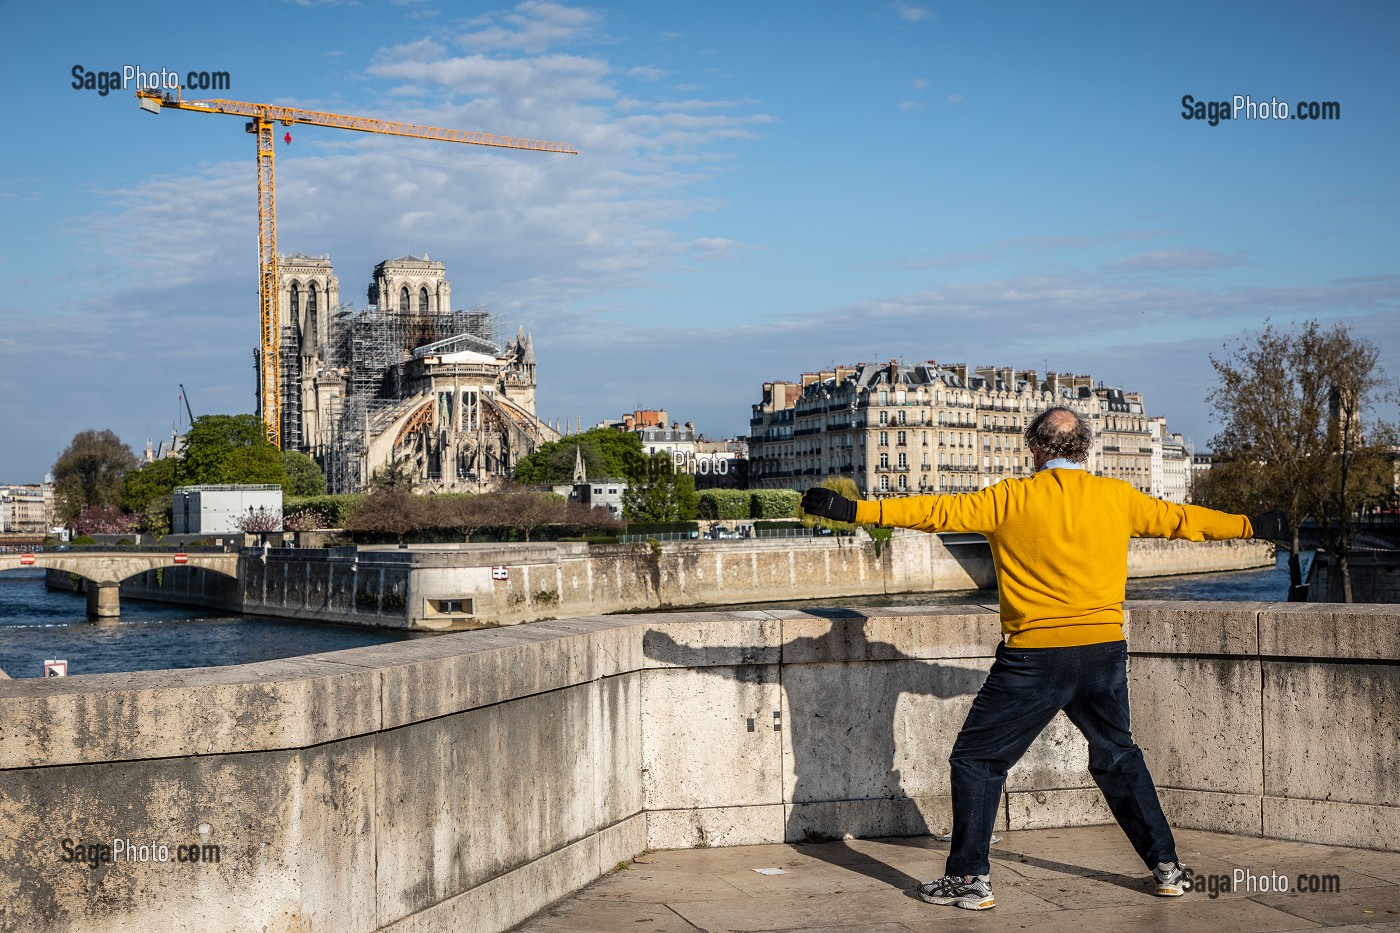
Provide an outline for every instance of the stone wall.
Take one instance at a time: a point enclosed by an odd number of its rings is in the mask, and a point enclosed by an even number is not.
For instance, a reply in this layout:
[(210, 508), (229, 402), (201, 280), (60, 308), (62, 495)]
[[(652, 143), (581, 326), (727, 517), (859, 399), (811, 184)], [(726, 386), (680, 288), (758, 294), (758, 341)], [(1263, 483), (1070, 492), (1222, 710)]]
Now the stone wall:
[[(228, 596), (223, 608), (259, 615), (440, 631), (468, 630), (523, 622), (628, 611), (909, 592), (958, 591), (996, 586), (989, 546), (980, 536), (940, 536), (896, 529), (893, 539), (882, 548), (865, 536), (590, 546), (579, 543), (441, 546), (406, 549), (392, 548), (276, 549), (244, 552), (240, 592)], [(1273, 545), (1255, 541), (1207, 543), (1136, 540), (1129, 550), (1129, 575), (1147, 576), (1268, 566), (1273, 561)], [(166, 570), (160, 587), (151, 573), (124, 586), (124, 594), (179, 602), (188, 591), (204, 606), (213, 583)]]
[[(998, 642), (995, 613), (981, 606), (916, 609), (712, 612), (591, 618), (450, 635), (243, 666), (0, 682), (0, 930), (501, 931), (646, 848), (780, 842), (827, 836), (942, 832), (950, 825), (946, 755)], [(1384, 607), (1198, 603), (1133, 605), (1129, 629), (1136, 732), (1156, 776), (1168, 814), (1180, 826), (1394, 850), (1400, 847), (1400, 759), (1392, 714), (1400, 705), (1400, 616)], [(1061, 716), (1010, 774), (999, 830), (1104, 823), (1110, 819), (1089, 776), (1085, 744)], [(171, 861), (65, 862), (65, 852), (114, 840), (170, 848)], [(218, 845), (218, 861), (179, 863), (176, 847)]]

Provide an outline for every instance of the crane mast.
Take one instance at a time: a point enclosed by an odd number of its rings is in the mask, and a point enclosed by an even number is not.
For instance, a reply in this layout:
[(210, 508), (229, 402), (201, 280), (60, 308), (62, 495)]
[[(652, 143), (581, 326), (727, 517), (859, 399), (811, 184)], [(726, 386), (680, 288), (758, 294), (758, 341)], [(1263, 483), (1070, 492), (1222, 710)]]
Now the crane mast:
[(387, 135), (493, 147), (577, 154), (577, 150), (567, 143), (536, 140), (328, 113), (269, 104), (218, 99), (184, 100), (178, 90), (174, 94), (139, 88), (136, 93), (141, 109), (156, 114), (163, 108), (248, 117), (245, 130), (256, 137), (258, 173), (258, 199), (260, 330), (258, 357), (258, 413), (266, 428), (268, 441), (281, 448), (281, 376), (277, 337), (278, 326), (277, 301), (278, 284), (274, 166), (275, 150), (274, 125), (300, 123)]

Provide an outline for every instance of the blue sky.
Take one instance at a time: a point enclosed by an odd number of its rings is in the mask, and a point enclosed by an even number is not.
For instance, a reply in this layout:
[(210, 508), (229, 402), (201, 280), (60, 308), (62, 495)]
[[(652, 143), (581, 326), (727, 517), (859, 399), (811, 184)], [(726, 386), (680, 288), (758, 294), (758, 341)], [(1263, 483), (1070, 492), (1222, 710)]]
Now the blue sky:
[[(255, 158), (238, 118), (140, 110), (131, 91), (73, 90), (72, 68), (229, 71), (227, 97), (574, 143), (578, 157), (485, 149), (297, 126), (277, 154), (280, 250), (331, 254), (345, 299), (361, 306), (376, 261), (423, 251), (445, 262), (456, 306), (486, 304), (536, 337), (540, 416), (595, 423), (636, 407), (662, 407), (714, 437), (743, 432), (762, 382), (840, 363), (901, 359), (1074, 371), (1145, 393), (1147, 408), (1206, 448), (1212, 435), (1210, 354), (1270, 321), (1341, 320), (1380, 345), (1387, 369), (1400, 376), (1400, 210), (1398, 5), (840, 2), (520, 4), (302, 1), (228, 5), (0, 4), (9, 49), (2, 63), (11, 136), (0, 154), (0, 388), (4, 398), (0, 482), (38, 481), (76, 431), (110, 427), (136, 448), (170, 433), (182, 381), (198, 414), (253, 411), (257, 324)], [(1340, 121), (1185, 121), (1184, 94), (1204, 100), (1338, 101)]]

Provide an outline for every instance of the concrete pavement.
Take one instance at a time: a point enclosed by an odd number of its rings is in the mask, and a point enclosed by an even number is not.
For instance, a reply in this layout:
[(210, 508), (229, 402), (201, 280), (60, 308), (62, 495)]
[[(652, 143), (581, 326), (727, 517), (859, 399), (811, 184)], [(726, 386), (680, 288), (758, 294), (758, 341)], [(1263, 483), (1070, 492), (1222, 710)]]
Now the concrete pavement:
[[(1141, 930), (1234, 933), (1316, 929), (1400, 933), (1400, 854), (1189, 830), (1176, 831), (1181, 860), (1199, 875), (1220, 879), (1225, 890), (1190, 892), (1176, 899), (1153, 896), (1145, 871), (1120, 830), (1112, 825), (1008, 832), (993, 847), (992, 881), (997, 907), (979, 912), (927, 905), (910, 893), (916, 883), (941, 875), (948, 844), (927, 837), (659, 851), (650, 852), (518, 926), (515, 933), (694, 933), (698, 931), (773, 931), (893, 933), (951, 930), (1034, 930), (1040, 933)], [(1316, 876), (1320, 886), (1334, 882), (1341, 890), (1323, 894), (1298, 890), (1299, 876)], [(1234, 890), (1236, 871), (1253, 873), (1256, 889)], [(1287, 893), (1260, 890), (1264, 878), (1287, 878)], [(754, 869), (782, 869), (782, 874), (760, 874)]]

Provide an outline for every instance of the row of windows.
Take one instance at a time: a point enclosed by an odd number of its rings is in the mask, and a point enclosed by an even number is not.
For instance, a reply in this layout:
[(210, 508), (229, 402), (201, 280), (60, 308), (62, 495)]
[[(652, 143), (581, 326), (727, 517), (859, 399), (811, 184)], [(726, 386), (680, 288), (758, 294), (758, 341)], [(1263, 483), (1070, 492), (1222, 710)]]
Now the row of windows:
[[(399, 298), (399, 311), (406, 314), (410, 312), (411, 308), (411, 301), (409, 289), (405, 286), (401, 288)], [(418, 309), (420, 313), (427, 313), (429, 310), (429, 294), (426, 287), (420, 287), (418, 297)]]
[[(298, 283), (293, 282), (290, 287), (290, 310), (293, 317), (300, 314), (300, 299), (301, 291)], [(314, 315), (318, 309), (318, 289), (316, 283), (312, 282), (307, 293), (307, 312)]]

